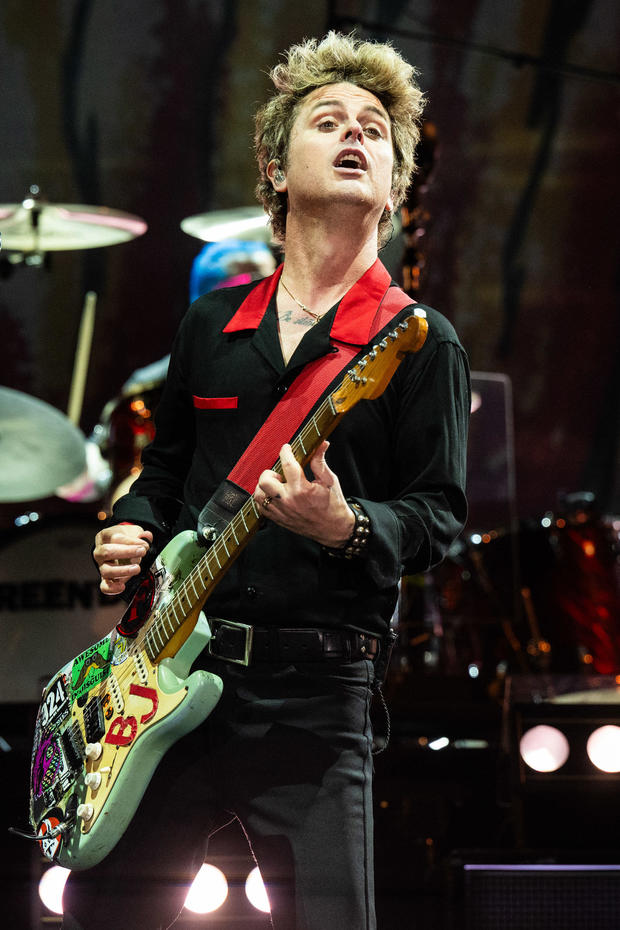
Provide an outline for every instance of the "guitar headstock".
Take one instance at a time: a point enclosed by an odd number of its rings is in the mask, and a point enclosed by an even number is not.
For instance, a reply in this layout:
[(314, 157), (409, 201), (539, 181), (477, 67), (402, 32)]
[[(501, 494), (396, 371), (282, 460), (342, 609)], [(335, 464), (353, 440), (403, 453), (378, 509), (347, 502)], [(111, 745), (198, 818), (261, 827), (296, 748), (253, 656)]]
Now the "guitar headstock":
[(370, 399), (378, 397), (383, 393), (395, 371), (405, 355), (417, 352), (424, 344), (428, 330), (428, 324), (425, 312), (417, 308), (413, 313), (399, 323), (352, 368), (347, 373), (341, 384), (331, 396), (332, 401), (339, 412), (345, 412), (361, 399)]

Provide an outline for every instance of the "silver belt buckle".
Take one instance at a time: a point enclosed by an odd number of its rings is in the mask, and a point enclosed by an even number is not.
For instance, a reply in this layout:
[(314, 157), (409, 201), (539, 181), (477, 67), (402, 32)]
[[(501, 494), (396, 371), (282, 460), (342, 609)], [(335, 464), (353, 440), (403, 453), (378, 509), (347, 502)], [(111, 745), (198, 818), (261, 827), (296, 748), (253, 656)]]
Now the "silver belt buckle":
[(209, 654), (216, 658), (233, 663), (249, 667), (252, 648), (253, 636), (253, 626), (248, 624), (216, 618), (212, 618), (218, 625), (238, 630), (243, 630), (245, 634), (245, 639), (243, 653), (243, 658), (239, 659), (225, 656), (213, 651), (212, 647), (215, 637), (213, 634), (207, 646)]

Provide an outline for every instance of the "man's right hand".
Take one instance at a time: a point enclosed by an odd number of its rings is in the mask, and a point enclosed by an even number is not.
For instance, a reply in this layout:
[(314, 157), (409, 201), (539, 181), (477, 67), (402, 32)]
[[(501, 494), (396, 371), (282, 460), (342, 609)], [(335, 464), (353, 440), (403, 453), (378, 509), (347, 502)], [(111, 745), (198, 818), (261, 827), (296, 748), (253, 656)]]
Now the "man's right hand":
[(99, 568), (101, 577), (100, 588), (103, 593), (109, 595), (117, 595), (123, 591), (129, 579), (140, 572), (140, 563), (153, 540), (152, 532), (134, 524), (123, 524), (105, 528), (96, 535), (93, 556)]

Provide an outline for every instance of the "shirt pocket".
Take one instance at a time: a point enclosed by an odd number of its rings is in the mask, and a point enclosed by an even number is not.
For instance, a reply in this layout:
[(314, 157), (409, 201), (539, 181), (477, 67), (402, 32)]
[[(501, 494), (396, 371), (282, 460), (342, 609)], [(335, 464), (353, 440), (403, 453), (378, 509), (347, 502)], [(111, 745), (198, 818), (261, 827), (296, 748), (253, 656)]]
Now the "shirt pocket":
[(200, 410), (236, 410), (238, 407), (238, 396), (220, 397), (201, 397), (193, 394), (193, 404), (195, 409)]

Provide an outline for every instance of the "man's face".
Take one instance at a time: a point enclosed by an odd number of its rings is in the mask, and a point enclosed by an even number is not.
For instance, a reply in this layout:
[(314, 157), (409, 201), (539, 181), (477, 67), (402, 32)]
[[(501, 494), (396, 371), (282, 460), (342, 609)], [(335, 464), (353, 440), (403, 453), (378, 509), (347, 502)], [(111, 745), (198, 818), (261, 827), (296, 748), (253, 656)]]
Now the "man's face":
[(286, 186), (290, 211), (311, 203), (320, 203), (324, 208), (344, 203), (362, 205), (379, 219), (386, 205), (391, 204), (393, 149), (389, 116), (376, 96), (352, 83), (339, 83), (324, 86), (313, 91), (304, 99), (292, 128), (286, 170)]

